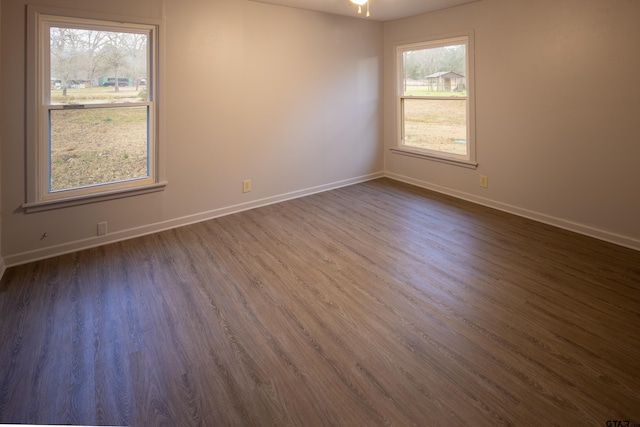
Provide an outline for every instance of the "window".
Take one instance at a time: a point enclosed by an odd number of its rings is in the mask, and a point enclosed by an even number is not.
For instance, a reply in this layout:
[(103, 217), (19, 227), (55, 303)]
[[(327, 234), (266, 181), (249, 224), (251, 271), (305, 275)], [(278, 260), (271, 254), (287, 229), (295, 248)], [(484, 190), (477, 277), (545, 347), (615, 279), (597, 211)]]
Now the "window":
[(53, 11), (31, 8), (29, 16), (30, 51), (28, 68), (31, 75), (28, 96), (30, 107), (28, 118), (28, 172), (27, 211), (44, 209), (122, 196), (137, 192), (157, 191), (165, 185), (158, 180), (158, 138), (157, 69), (158, 24), (127, 23), (58, 14)]
[(471, 33), (464, 35), (398, 46), (396, 52), (397, 64), (398, 142), (396, 151), (408, 153), (475, 168), (474, 123), (473, 46)]

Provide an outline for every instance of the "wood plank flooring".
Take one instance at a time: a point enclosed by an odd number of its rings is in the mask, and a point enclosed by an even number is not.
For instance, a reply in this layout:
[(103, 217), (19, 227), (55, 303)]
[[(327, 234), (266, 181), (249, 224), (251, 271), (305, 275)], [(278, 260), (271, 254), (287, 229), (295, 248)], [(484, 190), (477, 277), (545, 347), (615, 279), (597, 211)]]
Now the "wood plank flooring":
[(629, 420), (629, 426), (640, 422), (640, 252), (634, 251), (386, 179), (380, 179), (165, 232), (8, 269), (0, 285), (0, 423), (160, 426), (412, 426), (606, 426), (608, 420)]

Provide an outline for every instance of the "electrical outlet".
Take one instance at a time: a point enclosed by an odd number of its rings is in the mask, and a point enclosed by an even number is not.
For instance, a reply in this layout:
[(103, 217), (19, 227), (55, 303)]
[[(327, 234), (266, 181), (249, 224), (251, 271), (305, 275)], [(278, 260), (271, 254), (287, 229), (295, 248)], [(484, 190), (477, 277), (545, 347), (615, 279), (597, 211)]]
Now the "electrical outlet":
[(243, 181), (243, 193), (246, 193), (251, 191), (251, 180), (249, 179)]
[(487, 188), (488, 188), (488, 176), (482, 175), (480, 175), (480, 177), (479, 181), (480, 187)]
[(103, 236), (107, 234), (107, 222), (101, 222), (97, 224), (97, 236)]

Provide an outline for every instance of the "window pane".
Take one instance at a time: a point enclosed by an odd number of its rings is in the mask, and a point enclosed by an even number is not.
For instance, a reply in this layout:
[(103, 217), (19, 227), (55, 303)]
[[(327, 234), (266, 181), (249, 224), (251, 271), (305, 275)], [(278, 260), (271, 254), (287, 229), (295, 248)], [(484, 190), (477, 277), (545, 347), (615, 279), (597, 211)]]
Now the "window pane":
[(421, 148), (460, 155), (468, 155), (467, 140), (467, 112), (466, 100), (403, 99), (402, 103), (404, 135), (402, 143), (407, 146)]
[(402, 82), (402, 92), (404, 96), (467, 96), (466, 71), (466, 46), (462, 44), (448, 46), (406, 51), (402, 53), (402, 65), (403, 69)]
[(148, 33), (116, 32), (51, 26), (49, 30), (50, 42), (50, 94), (51, 104), (81, 104), (125, 102), (147, 102), (146, 84), (149, 78), (148, 62)]
[(149, 172), (148, 167), (148, 107), (138, 107), (102, 108), (63, 110), (50, 110), (50, 191), (57, 191), (147, 177)]

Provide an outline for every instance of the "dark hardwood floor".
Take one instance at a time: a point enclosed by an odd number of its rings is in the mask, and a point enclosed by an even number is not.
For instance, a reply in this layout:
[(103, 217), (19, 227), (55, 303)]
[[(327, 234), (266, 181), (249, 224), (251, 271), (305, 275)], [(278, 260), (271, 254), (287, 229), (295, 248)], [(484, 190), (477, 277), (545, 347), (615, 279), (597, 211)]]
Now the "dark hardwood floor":
[(631, 425), (640, 423), (640, 252), (635, 251), (385, 179), (381, 179), (102, 247), (10, 268), (0, 284), (0, 423), (160, 426), (321, 425), (354, 426), (385, 425), (410, 426), (606, 426), (608, 420), (628, 420)]

